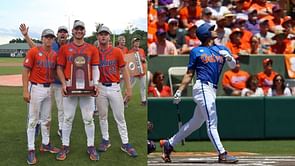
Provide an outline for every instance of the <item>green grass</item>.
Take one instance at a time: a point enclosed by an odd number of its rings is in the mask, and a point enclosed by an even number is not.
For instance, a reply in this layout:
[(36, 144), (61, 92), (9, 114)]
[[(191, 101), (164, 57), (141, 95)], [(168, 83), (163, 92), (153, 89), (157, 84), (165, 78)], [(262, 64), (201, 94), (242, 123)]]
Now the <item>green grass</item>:
[(0, 63), (4, 63), (8, 62), (13, 63), (22, 63), (24, 59), (25, 58), (18, 58), (4, 57), (0, 57)]
[[(258, 153), (264, 155), (294, 155), (295, 153), (295, 140), (258, 140), (244, 141), (238, 140), (240, 141), (222, 141), (223, 144), (226, 150), (230, 152), (247, 152)], [(210, 141), (186, 141), (184, 146), (183, 147), (180, 143), (173, 149), (177, 152), (213, 152), (215, 151)], [(157, 144), (157, 152), (161, 151), (159, 144)]]
[(21, 66), (0, 66), (0, 69), (1, 73), (0, 75), (9, 75), (17, 74), (21, 74), (23, 67)]
[[(39, 165), (61, 165), (59, 164), (68, 165), (102, 165), (136, 165), (140, 166), (146, 165), (147, 158), (146, 155), (146, 140), (147, 136), (146, 127), (146, 121), (147, 113), (145, 107), (140, 106), (140, 99), (138, 91), (138, 87), (135, 87), (133, 99), (125, 111), (126, 118), (130, 143), (135, 147), (139, 155), (137, 158), (132, 158), (120, 150), (121, 141), (118, 132), (114, 119), (111, 112), (109, 114), (109, 128), (112, 147), (106, 152), (100, 154), (100, 160), (96, 162), (90, 161), (86, 152), (86, 138), (83, 123), (81, 119), (81, 114), (79, 109), (77, 110), (73, 126), (71, 137), (71, 151), (66, 161), (55, 161), (55, 155), (47, 153), (41, 155), (38, 150), (37, 155)], [(26, 165), (27, 146), (26, 129), (26, 116), (27, 114), (26, 105), (22, 98), (22, 89), (13, 87), (0, 87), (0, 119), (1, 123), (0, 132), (0, 155), (1, 165)], [(51, 142), (60, 148), (61, 142), (56, 132), (57, 130), (57, 111), (54, 104), (52, 112)], [(98, 118), (95, 116), (95, 125), (96, 129), (95, 142), (96, 148), (101, 140)], [(40, 135), (36, 141), (36, 145), (39, 145), (41, 141)]]

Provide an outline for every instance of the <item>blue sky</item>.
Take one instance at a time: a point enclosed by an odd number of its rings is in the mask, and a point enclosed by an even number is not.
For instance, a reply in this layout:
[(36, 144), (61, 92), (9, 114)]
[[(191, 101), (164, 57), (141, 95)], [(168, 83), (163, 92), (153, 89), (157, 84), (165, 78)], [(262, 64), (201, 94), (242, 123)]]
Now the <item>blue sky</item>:
[(58, 26), (63, 25), (72, 27), (73, 21), (78, 19), (84, 21), (86, 26), (86, 36), (90, 36), (95, 30), (95, 23), (103, 23), (111, 29), (116, 34), (123, 32), (126, 28), (130, 24), (142, 30), (147, 30), (147, 1), (145, 0), (7, 0), (1, 1), (0, 10), (0, 44), (8, 43), (12, 39), (17, 38), (22, 36), (18, 29), (20, 24), (25, 22), (29, 27), (29, 33), (31, 37), (39, 39), (43, 29), (48, 28), (57, 31)]

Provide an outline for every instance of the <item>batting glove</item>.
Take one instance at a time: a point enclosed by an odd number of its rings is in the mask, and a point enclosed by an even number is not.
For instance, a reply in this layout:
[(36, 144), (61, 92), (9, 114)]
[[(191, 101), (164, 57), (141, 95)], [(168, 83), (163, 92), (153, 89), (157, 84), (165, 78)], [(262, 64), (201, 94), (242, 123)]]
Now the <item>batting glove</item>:
[(220, 50), (219, 52), (222, 56), (226, 58), (227, 61), (232, 61), (232, 57), (228, 51), (224, 50)]
[(181, 90), (177, 90), (174, 96), (173, 104), (174, 103), (175, 104), (179, 104), (181, 100), (180, 96), (181, 98), (181, 93), (182, 91)]

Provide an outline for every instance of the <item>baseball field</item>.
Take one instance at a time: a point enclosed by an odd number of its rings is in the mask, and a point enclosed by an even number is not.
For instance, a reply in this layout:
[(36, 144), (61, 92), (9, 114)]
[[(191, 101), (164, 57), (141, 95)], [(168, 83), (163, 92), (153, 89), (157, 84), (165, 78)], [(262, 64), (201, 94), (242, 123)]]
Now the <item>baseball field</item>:
[[(77, 110), (72, 130), (71, 139), (70, 153), (65, 161), (59, 161), (55, 160), (55, 155), (48, 153), (41, 154), (38, 150), (36, 154), (38, 161), (37, 165), (47, 166), (52, 165), (77, 165), (81, 166), (86, 165), (119, 165), (129, 165), (143, 166), (147, 164), (146, 147), (146, 121), (147, 113), (146, 108), (140, 105), (139, 87), (136, 85), (133, 91), (133, 98), (125, 112), (130, 143), (136, 148), (139, 156), (135, 158), (130, 157), (120, 150), (121, 142), (115, 122), (111, 112), (109, 112), (109, 122), (111, 143), (112, 145), (108, 151), (104, 153), (100, 153), (100, 160), (96, 162), (90, 161), (86, 152), (86, 137), (84, 129), (84, 125), (81, 119), (81, 114), (79, 109)], [(27, 151), (26, 124), (26, 118), (27, 114), (26, 105), (22, 98), (22, 88), (20, 87), (0, 86), (0, 139), (0, 165), (27, 165), (26, 161)], [(22, 58), (0, 58), (0, 76), (3, 75), (21, 74), (22, 66), (21, 64), (23, 60)], [(61, 147), (61, 142), (57, 134), (57, 111), (54, 103), (52, 111), (51, 142), (58, 147)], [(96, 148), (99, 145), (101, 138), (98, 121), (98, 117), (95, 117), (96, 130), (95, 141)], [(42, 140), (40, 135), (39, 135), (36, 141), (36, 144), (38, 148)]]

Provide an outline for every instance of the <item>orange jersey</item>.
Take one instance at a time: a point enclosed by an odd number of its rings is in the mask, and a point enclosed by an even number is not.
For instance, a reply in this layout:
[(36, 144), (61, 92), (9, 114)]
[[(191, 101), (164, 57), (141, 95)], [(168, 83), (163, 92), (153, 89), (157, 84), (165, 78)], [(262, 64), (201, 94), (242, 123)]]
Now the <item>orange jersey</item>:
[(106, 50), (102, 50), (100, 47), (99, 49), (100, 65), (99, 63), (100, 77), (100, 82), (105, 83), (111, 83), (120, 82), (120, 68), (124, 67), (126, 63), (124, 60), (123, 53), (120, 48), (109, 46)]
[(52, 83), (54, 80), (54, 71), (56, 68), (57, 59), (57, 55), (56, 52), (51, 49), (49, 52), (45, 51), (43, 47), (33, 47), (28, 51), (23, 63), (24, 67), (29, 68), (30, 72), (29, 81), (36, 83)]
[(286, 39), (282, 45), (278, 45), (277, 43), (273, 45), (272, 45), (270, 49), (271, 53), (278, 54), (292, 54), (294, 49), (291, 44), (291, 41)]
[(189, 37), (191, 36), (186, 35), (185, 38), (185, 43), (186, 43), (188, 47), (196, 47), (200, 45), (201, 45), (201, 41), (196, 37), (196, 38)]
[(226, 44), (226, 48), (227, 46), (235, 58), (238, 57), (238, 53), (241, 51), (247, 51), (251, 48), (250, 47), (249, 43), (245, 43), (243, 42), (239, 45), (237, 45), (233, 43), (230, 41), (229, 40)]
[(127, 54), (128, 52), (128, 48), (124, 46), (122, 47), (117, 46), (117, 48), (121, 49), (123, 53), (123, 54)]
[(62, 66), (64, 67), (64, 71), (65, 79), (71, 79), (71, 70), (73, 62), (73, 59), (74, 55), (85, 55), (88, 57), (87, 62), (90, 66), (90, 80), (92, 80), (92, 71), (91, 66), (99, 65), (99, 61), (100, 62), (97, 48), (90, 44), (86, 43), (80, 46), (77, 46), (73, 43), (69, 43), (64, 45), (60, 48), (58, 55), (58, 65)]
[(171, 94), (171, 90), (169, 86), (164, 85), (162, 91), (158, 91), (158, 89), (156, 87), (152, 86), (151, 85), (148, 89), (148, 94), (152, 94), (153, 97), (169, 97), (173, 96)]
[(268, 89), (273, 85), (273, 79), (277, 73), (278, 72), (272, 71), (270, 76), (267, 76), (264, 72), (260, 72), (257, 74), (258, 82), (258, 86), (262, 88), (264, 92), (264, 94), (267, 94)]
[(226, 85), (229, 85), (234, 88), (238, 90), (241, 90), (246, 87), (246, 82), (249, 76), (249, 73), (245, 71), (241, 70), (240, 70), (236, 73), (231, 70), (225, 72), (222, 80), (222, 84), (225, 88)]
[(138, 52), (141, 58), (142, 65), (144, 73), (141, 75), (145, 75), (147, 71), (146, 56), (145, 51), (141, 48), (137, 49), (139, 50), (133, 48), (127, 53), (131, 53)]
[(189, 23), (193, 23), (201, 18), (202, 13), (202, 9), (200, 5), (198, 5), (195, 7), (195, 11), (193, 12), (189, 11), (188, 7), (183, 7), (182, 10), (181, 8), (179, 12), (180, 18), (181, 20), (185, 20), (185, 18), (188, 22)]

